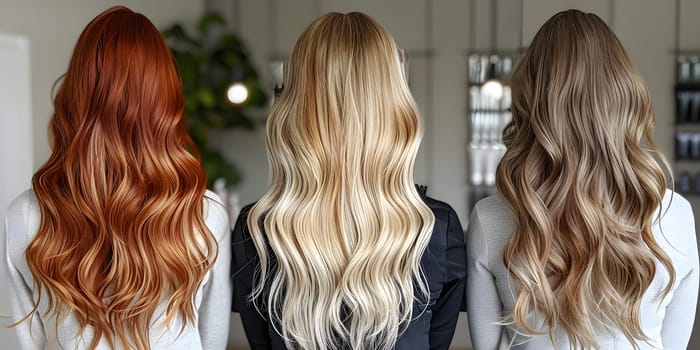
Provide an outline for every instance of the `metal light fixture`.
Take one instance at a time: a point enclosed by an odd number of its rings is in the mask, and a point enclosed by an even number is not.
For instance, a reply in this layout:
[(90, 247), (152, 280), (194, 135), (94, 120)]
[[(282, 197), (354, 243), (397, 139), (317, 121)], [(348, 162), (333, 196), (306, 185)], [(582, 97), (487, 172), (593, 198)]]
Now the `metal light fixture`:
[(487, 72), (485, 81), (481, 87), (481, 91), (482, 95), (499, 100), (503, 97), (504, 87), (501, 81), (497, 79), (497, 72), (498, 56), (492, 56), (490, 60)]
[(497, 17), (498, 5), (498, 0), (493, 0), (491, 3), (490, 14), (491, 18), (490, 22), (491, 26), (490, 37), (492, 55), (489, 59), (489, 63), (485, 80), (481, 88), (481, 93), (486, 96), (500, 101), (503, 95), (503, 83), (497, 78), (498, 72), (499, 56), (495, 55), (497, 49), (498, 15)]

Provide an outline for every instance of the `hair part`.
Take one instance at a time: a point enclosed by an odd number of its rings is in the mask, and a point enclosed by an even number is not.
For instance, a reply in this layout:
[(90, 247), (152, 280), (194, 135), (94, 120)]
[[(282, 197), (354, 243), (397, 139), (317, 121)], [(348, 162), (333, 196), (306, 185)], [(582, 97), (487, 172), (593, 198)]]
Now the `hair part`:
[(428, 301), (428, 289), (420, 268), (420, 261), (431, 236), (434, 216), (414, 187), (413, 167), (421, 136), (420, 120), (402, 69), (394, 40), (373, 19), (362, 13), (330, 13), (314, 21), (299, 38), (291, 54), (285, 89), (273, 106), (267, 124), (267, 148), (271, 174), (271, 186), (250, 212), (247, 223), (260, 258), (260, 272), (252, 298), (271, 320), (289, 348), (312, 349), (335, 349), (347, 346), (353, 349), (392, 349), (398, 337), (412, 319), (415, 300)]
[[(537, 33), (513, 76), (513, 119), (504, 132), (507, 151), (497, 169), (497, 186), (515, 216), (516, 228), (505, 248), (503, 259), (516, 286), (516, 301), (511, 317), (516, 324), (529, 333), (548, 333), (553, 340), (557, 327), (566, 331), (573, 348), (598, 348), (597, 333), (618, 329), (634, 344), (648, 339), (640, 326), (640, 306), (644, 294), (654, 278), (658, 260), (668, 271), (670, 278), (663, 295), (668, 294), (675, 278), (671, 260), (654, 239), (652, 222), (666, 191), (668, 166), (653, 140), (654, 118), (649, 91), (616, 36), (598, 16), (570, 9), (557, 14), (547, 21)], [(545, 323), (532, 324), (533, 314)]]
[(187, 150), (196, 150), (187, 133), (183, 118), (184, 110), (182, 87), (172, 56), (160, 33), (147, 18), (124, 7), (111, 7), (91, 21), (80, 35), (66, 73), (54, 100), (54, 112), (49, 128), (53, 152), (49, 159), (34, 175), (32, 182), (41, 212), (40, 228), (26, 251), (27, 262), (34, 279), (38, 297), (36, 307), (21, 322), (37, 312), (43, 297), (47, 302), (46, 314), (55, 317), (58, 323), (71, 314), (79, 324), (79, 334), (89, 328), (94, 331), (89, 348), (94, 350), (102, 340), (113, 348), (117, 345), (150, 349), (149, 333), (156, 309), (163, 302), (166, 306), (166, 327), (176, 317), (183, 317), (182, 327), (195, 320), (194, 295), (217, 256), (217, 243), (203, 221), (203, 197), (206, 185), (206, 177), (197, 157)]

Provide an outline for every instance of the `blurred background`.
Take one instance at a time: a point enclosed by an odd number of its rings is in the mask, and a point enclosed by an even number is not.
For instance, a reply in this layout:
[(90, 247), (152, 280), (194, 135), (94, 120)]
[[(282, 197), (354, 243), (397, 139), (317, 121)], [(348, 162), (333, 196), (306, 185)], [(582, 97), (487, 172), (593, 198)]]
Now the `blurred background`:
[[(64, 73), (79, 33), (92, 18), (112, 5), (122, 4), (149, 17), (164, 33), (174, 52), (183, 77), (191, 134), (202, 150), (211, 188), (221, 194), (235, 217), (237, 208), (258, 199), (266, 188), (268, 172), (264, 141), (264, 121), (276, 86), (283, 84), (281, 66), (302, 30), (315, 18), (329, 11), (363, 11), (378, 20), (394, 37), (405, 56), (411, 88), (424, 120), (425, 133), (415, 170), (416, 183), (428, 186), (428, 194), (452, 204), (466, 229), (470, 208), (476, 200), (494, 191), (493, 171), (503, 150), (499, 133), (509, 118), (510, 91), (507, 80), (519, 57), (539, 27), (556, 12), (572, 7), (597, 14), (614, 29), (650, 88), (657, 118), (656, 140), (673, 167), (677, 190), (692, 202), (697, 217), (700, 200), (700, 20), (700, 0), (451, 0), (153, 0), (145, 1), (71, 0), (0, 0), (0, 163), (3, 167), (0, 183), (0, 208), (3, 212), (10, 200), (29, 186), (31, 174), (49, 157), (47, 127), (52, 111), (52, 85)], [(248, 349), (237, 315), (233, 314), (229, 349)], [(465, 315), (461, 316), (452, 349), (470, 349)], [(6, 290), (0, 280), (0, 323), (10, 324)], [(3, 349), (15, 349), (11, 331), (1, 329), (0, 340)], [(700, 349), (700, 335), (697, 331), (689, 348)]]

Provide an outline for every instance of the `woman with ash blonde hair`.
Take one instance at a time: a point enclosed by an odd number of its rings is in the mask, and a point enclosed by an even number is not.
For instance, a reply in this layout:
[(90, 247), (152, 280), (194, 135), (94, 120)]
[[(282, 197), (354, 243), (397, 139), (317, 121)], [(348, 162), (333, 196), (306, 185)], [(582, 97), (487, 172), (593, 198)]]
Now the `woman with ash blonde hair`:
[(16, 332), (22, 349), (224, 349), (227, 342), (231, 287), (228, 221), (225, 211), (214, 194), (206, 191), (206, 177), (185, 127), (182, 85), (169, 48), (154, 25), (143, 15), (119, 6), (106, 10), (89, 23), (80, 36), (54, 101), (54, 111), (49, 128), (53, 153), (32, 178), (32, 188), (10, 204), (6, 221), (5, 272), (8, 276)]
[(499, 193), (479, 202), (472, 213), (468, 235), (468, 311), (471, 334), (475, 349), (570, 349), (686, 349), (692, 328), (698, 291), (698, 256), (692, 209), (685, 199), (667, 189), (666, 164), (653, 139), (654, 116), (647, 88), (616, 37), (601, 19), (594, 15), (571, 10), (556, 14), (539, 29), (512, 78), (513, 120), (504, 133), (507, 150), (496, 172)]
[(290, 57), (285, 88), (273, 106), (267, 124), (267, 147), (271, 176), (271, 186), (257, 203), (242, 210), (233, 234), (234, 267), (234, 307), (240, 314), (252, 349), (447, 349), (451, 341), (464, 293), (466, 262), (463, 232), (456, 214), (449, 205), (424, 196), (413, 184), (413, 166), (421, 137), (421, 125), (393, 39), (372, 18), (360, 13), (330, 13), (314, 21), (298, 39)]

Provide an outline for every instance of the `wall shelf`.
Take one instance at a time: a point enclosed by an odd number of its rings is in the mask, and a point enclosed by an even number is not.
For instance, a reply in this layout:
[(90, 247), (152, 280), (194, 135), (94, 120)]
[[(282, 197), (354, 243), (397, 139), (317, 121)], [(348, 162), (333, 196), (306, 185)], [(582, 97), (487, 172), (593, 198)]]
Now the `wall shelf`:
[(685, 50), (676, 54), (676, 83), (673, 88), (675, 96), (674, 141), (673, 169), (675, 184), (675, 190), (686, 197), (700, 198), (700, 50)]

